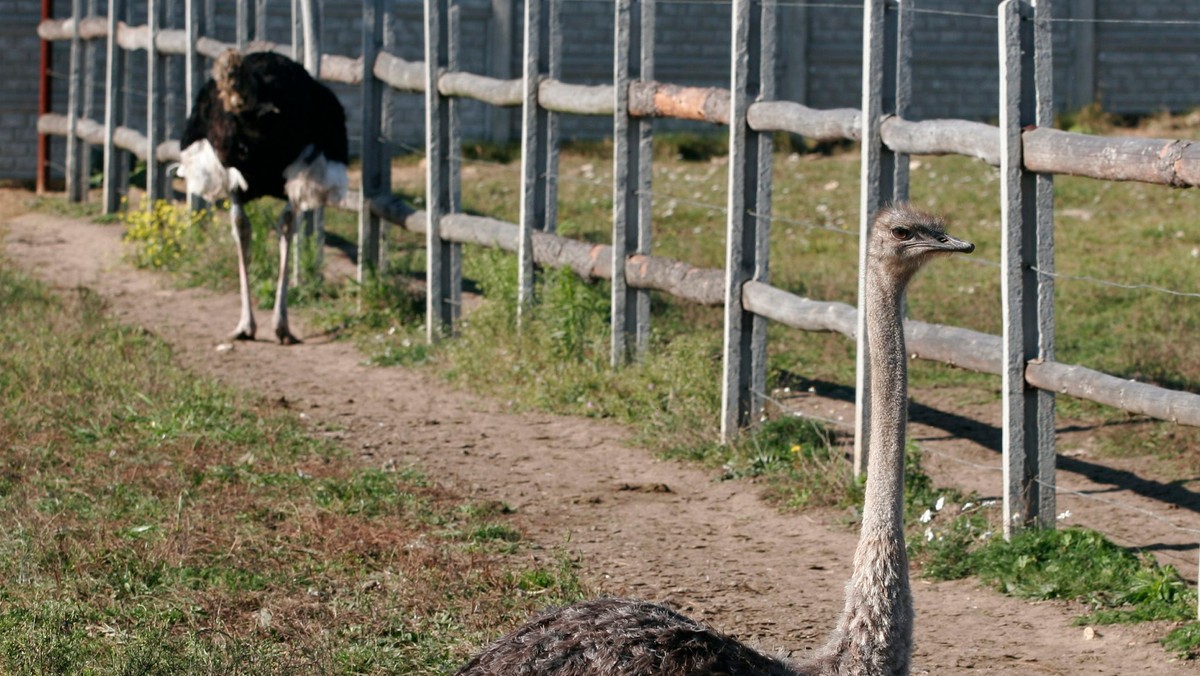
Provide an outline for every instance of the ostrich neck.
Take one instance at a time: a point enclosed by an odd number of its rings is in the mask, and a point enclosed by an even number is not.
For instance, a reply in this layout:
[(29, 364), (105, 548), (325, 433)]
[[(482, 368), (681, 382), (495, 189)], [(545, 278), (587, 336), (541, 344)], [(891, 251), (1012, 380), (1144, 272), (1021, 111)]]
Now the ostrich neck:
[(912, 640), (912, 605), (903, 528), (903, 486), (905, 431), (907, 416), (906, 359), (901, 312), (901, 301), (907, 279), (896, 280), (873, 266), (867, 272), (866, 324), (871, 372), (869, 466), (860, 539), (854, 555), (852, 575), (847, 585), (845, 610), (824, 653), (825, 673), (848, 674), (908, 674)]
[(896, 283), (878, 270), (868, 270), (867, 323), (870, 372), (870, 432), (868, 442), (869, 459), (862, 529), (865, 540), (866, 533), (891, 534), (903, 539), (903, 483), (907, 414), (907, 359), (902, 314), (904, 283)]

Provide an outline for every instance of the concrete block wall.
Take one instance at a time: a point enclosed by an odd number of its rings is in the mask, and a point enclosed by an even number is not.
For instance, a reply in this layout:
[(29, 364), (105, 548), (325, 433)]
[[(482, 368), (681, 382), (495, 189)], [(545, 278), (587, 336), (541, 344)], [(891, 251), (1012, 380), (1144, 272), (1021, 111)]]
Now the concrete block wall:
[(0, 41), (0, 118), (0, 179), (31, 179), (35, 176), (36, 156), (36, 127), (38, 96), (39, 41), (36, 32), (41, 10), (40, 0), (0, 0)]
[[(1100, 47), (1095, 58), (1095, 93), (1106, 111), (1122, 113), (1150, 113), (1163, 110), (1184, 111), (1200, 106), (1200, 17), (1200, 2), (1122, 2), (1103, 0), (1096, 3), (1096, 18), (1116, 23), (1098, 23), (1095, 28), (1095, 44)], [(1154, 21), (1190, 21), (1194, 23), (1169, 25), (1131, 24), (1131, 20)]]
[[(1148, 114), (1163, 110), (1183, 112), (1200, 106), (1200, 33), (1195, 24), (1145, 24), (1132, 21), (1200, 21), (1200, 3), (1169, 0), (1055, 0), (1055, 19), (1101, 19), (1100, 23), (1072, 21), (1055, 24), (1055, 90), (1058, 109), (1077, 109), (1096, 98), (1108, 111), (1124, 114)], [(921, 0), (914, 18), (913, 102), (910, 116), (916, 119), (953, 118), (993, 121), (997, 118), (997, 28), (993, 18), (969, 15), (994, 14), (994, 5), (973, 0)], [(780, 96), (818, 108), (860, 106), (862, 0), (825, 0), (812, 6), (781, 4), (778, 73)], [(5, 74), (0, 89), (0, 178), (32, 178), (35, 167), (39, 0), (0, 0), (0, 66)], [(656, 9), (656, 80), (696, 86), (728, 86), (731, 5), (714, 2), (661, 2)], [(520, 75), (522, 54), (522, 0), (462, 0), (462, 69), (505, 79)], [(572, 83), (595, 84), (611, 82), (613, 0), (563, 0), (563, 79)], [(324, 53), (356, 57), (361, 51), (360, 3), (324, 0), (321, 40)], [(515, 140), (518, 136), (519, 110), (494, 108), (473, 100), (460, 102), (465, 140)], [(396, 92), (389, 95), (394, 107), (393, 151), (400, 153), (423, 149), (423, 94)], [(423, 60), (422, 0), (396, 0), (392, 51), (407, 60)], [(142, 130), (145, 117), (145, 53), (131, 53), (128, 58), (134, 90), (126, 124)], [(561, 117), (563, 137), (599, 138), (612, 134), (610, 118)], [(287, 44), (291, 41), (290, 1), (268, 0), (267, 40)], [(361, 139), (358, 87), (333, 85), (347, 109), (352, 152), (357, 152)], [(234, 41), (236, 14), (233, 0), (214, 0), (214, 38)], [(182, 58), (172, 58), (170, 76), (180, 91), (169, 98), (171, 124), (177, 135), (187, 106), (182, 94)], [(711, 125), (664, 120), (654, 123), (657, 130), (683, 129), (721, 132)], [(54, 110), (63, 112), (66, 98), (64, 82), (55, 81)], [(130, 0), (135, 24), (145, 20), (144, 2)], [(66, 48), (56, 44), (56, 71), (66, 72)], [(55, 0), (56, 16), (69, 14), (69, 0)], [(174, 22), (182, 28), (182, 2), (176, 2)], [(61, 163), (61, 139), (51, 142)], [(98, 87), (103, 75), (103, 62), (97, 63)]]

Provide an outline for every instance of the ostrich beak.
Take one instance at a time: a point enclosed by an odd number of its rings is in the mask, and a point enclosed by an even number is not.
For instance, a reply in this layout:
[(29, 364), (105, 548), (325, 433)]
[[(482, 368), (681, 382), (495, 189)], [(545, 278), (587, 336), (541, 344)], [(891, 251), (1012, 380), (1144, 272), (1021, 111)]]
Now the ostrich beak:
[(975, 247), (973, 243), (953, 237), (944, 233), (936, 238), (936, 242), (931, 243), (934, 248), (950, 253), (962, 253), (969, 254), (974, 251)]

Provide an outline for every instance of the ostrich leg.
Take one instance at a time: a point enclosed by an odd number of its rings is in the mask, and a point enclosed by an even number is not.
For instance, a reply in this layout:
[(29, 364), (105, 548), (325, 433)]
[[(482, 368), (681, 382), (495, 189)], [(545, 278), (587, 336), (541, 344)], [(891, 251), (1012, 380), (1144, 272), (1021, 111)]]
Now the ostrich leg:
[(278, 228), (279, 232), (279, 269), (277, 282), (273, 324), (275, 334), (281, 344), (286, 345), (297, 344), (302, 342), (290, 333), (288, 324), (287, 307), (287, 295), (289, 276), (289, 258), (294, 241), (293, 236), (297, 230), (303, 213), (288, 202), (281, 214)]
[(241, 313), (239, 324), (230, 337), (234, 340), (254, 340), (256, 332), (256, 326), (252, 311), (248, 275), (248, 264), (251, 233), (251, 224), (245, 213), (239, 197), (235, 194), (231, 199), (232, 230), (238, 246), (238, 267), (240, 287)]

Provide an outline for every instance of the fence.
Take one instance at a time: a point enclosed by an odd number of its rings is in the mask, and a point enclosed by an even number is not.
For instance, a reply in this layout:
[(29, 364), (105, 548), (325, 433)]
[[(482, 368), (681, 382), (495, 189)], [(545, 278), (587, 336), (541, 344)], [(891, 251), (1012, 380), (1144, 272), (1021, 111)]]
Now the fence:
[[(851, 306), (799, 297), (769, 285), (772, 134), (785, 131), (817, 139), (848, 139), (862, 142), (860, 264), (871, 218), (880, 205), (907, 197), (909, 154), (952, 154), (972, 156), (1001, 169), (1003, 335), (911, 321), (905, 330), (909, 349), (914, 355), (1002, 377), (1005, 535), (1027, 524), (1054, 525), (1054, 395), (1059, 392), (1186, 425), (1200, 425), (1200, 396), (1122, 379), (1054, 359), (1053, 173), (1189, 187), (1200, 185), (1200, 146), (1177, 140), (1097, 137), (1051, 129), (1051, 0), (1004, 0), (995, 16), (1000, 37), (1000, 127), (961, 120), (908, 121), (912, 24), (920, 12), (911, 0), (864, 0), (862, 109), (817, 110), (775, 98), (776, 0), (733, 0), (731, 88), (685, 87), (653, 80), (655, 0), (617, 0), (613, 85), (583, 86), (560, 81), (561, 36), (558, 29), (563, 0), (525, 2), (522, 78), (503, 81), (458, 70), (457, 9), (449, 0), (425, 0), (425, 63), (404, 61), (389, 52), (388, 36), (394, 8), (387, 0), (364, 0), (362, 56), (321, 55), (318, 69), (323, 80), (361, 85), (363, 97), (362, 199), (359, 205), (360, 276), (383, 262), (383, 220), (427, 236), (427, 328), (430, 341), (452, 333), (461, 297), (461, 243), (481, 244), (518, 253), (521, 305), (532, 299), (534, 264), (570, 267), (582, 276), (612, 280), (612, 364), (617, 368), (647, 349), (650, 290), (725, 309), (722, 432), (726, 439), (757, 416), (764, 404), (768, 320), (809, 331), (836, 331), (858, 340), (855, 468), (863, 470), (869, 385), (863, 317)], [(107, 38), (105, 123), (78, 117), (75, 95), (68, 98), (69, 113), (42, 115), (38, 131), (105, 146), (105, 211), (114, 210), (123, 179), (115, 161), (118, 148), (147, 161), (150, 177), (179, 155), (178, 141), (159, 140), (154, 116), (156, 77), (151, 69), (147, 135), (123, 126), (120, 85), (125, 51), (145, 50), (150, 64), (163, 55), (185, 55), (190, 84), (199, 77), (199, 55), (212, 58), (232, 46), (204, 36), (196, 6), (187, 2), (184, 28), (160, 28), (153, 0), (144, 27), (123, 24), (124, 0), (115, 0), (108, 17), (83, 17), (77, 0), (72, 19), (42, 21), (38, 34), (45, 40), (72, 40), (71, 91), (79, 91), (76, 54), (81, 40)], [(653, 117), (709, 121), (730, 126), (726, 270), (703, 269), (651, 255), (650, 150)], [(520, 223), (514, 224), (459, 212), (459, 147), (454, 101), (463, 97), (523, 110)], [(614, 204), (612, 244), (594, 246), (555, 235), (559, 114), (612, 116), (614, 123)], [(384, 134), (390, 128), (385, 87), (426, 96), (427, 209), (416, 211), (391, 194)], [(67, 171), (68, 191), (74, 197), (81, 182), (77, 162)], [(149, 196), (164, 196), (163, 181), (150, 180)], [(291, 54), (290, 48), (261, 42), (256, 47)]]

